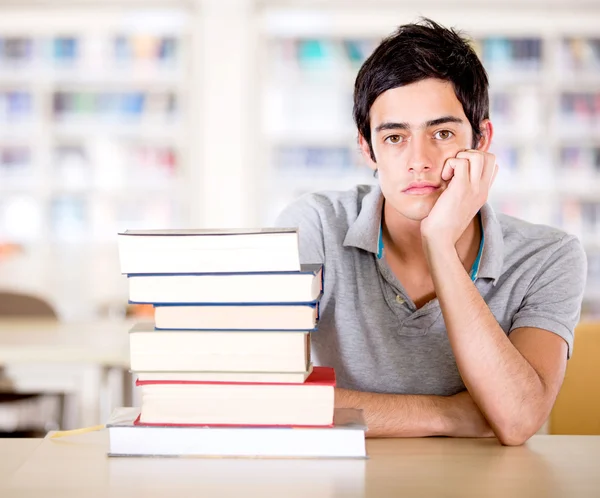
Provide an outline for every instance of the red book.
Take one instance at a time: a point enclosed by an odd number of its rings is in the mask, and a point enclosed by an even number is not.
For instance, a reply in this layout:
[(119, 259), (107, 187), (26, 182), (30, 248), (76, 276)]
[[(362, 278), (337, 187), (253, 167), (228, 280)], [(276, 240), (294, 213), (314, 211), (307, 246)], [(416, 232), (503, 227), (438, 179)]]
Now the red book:
[(139, 381), (135, 383), (142, 389), (142, 402), (140, 418), (134, 422), (138, 425), (224, 426), (284, 426), (307, 427), (331, 427), (333, 422), (335, 375), (333, 368), (323, 367), (314, 367), (312, 374), (302, 384), (246, 383), (150, 381)]

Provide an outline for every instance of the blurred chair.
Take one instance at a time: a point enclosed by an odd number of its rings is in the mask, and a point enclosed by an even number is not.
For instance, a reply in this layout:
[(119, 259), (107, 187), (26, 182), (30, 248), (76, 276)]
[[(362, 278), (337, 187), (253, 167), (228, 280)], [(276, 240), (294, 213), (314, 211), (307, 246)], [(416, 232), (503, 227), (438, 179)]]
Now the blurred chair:
[(550, 417), (550, 434), (600, 435), (600, 322), (587, 322), (578, 325), (575, 331), (573, 356), (568, 362), (565, 379)]
[[(31, 394), (24, 394), (12, 392), (2, 389), (0, 393), (0, 437), (37, 437), (45, 435), (48, 429), (55, 429), (59, 427), (65, 398), (61, 395)], [(45, 318), (51, 320), (58, 320), (57, 314), (54, 309), (44, 300), (31, 295), (5, 291), (0, 291), (0, 319)], [(0, 385), (5, 384), (2, 380), (2, 372), (0, 366)]]
[(40, 298), (30, 295), (4, 291), (0, 291), (0, 318), (6, 319), (15, 318), (46, 318), (54, 320), (58, 319), (55, 311), (48, 303)]

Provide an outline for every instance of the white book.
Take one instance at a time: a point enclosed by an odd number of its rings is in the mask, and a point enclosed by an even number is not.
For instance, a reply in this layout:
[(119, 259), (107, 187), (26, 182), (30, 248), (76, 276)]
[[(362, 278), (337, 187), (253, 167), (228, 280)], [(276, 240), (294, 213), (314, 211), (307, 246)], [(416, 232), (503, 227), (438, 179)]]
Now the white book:
[(118, 244), (121, 273), (127, 274), (209, 273), (289, 271), (299, 271), (300, 267), (297, 229), (266, 228), (247, 230), (128, 230), (118, 235)]
[(360, 410), (348, 409), (335, 409), (334, 424), (332, 428), (237, 427), (198, 427), (154, 426), (133, 425), (139, 414), (139, 408), (119, 408), (114, 410), (107, 424), (109, 435), (109, 456), (181, 456), (214, 457), (351, 458), (366, 458), (365, 433), (366, 427)]
[[(151, 322), (135, 324), (129, 332), (130, 352), (130, 369), (136, 371), (170, 372), (174, 371), (191, 372), (267, 372), (290, 373), (306, 372), (310, 363), (310, 336), (309, 332), (271, 331), (225, 331), (155, 330)], [(176, 378), (181, 381), (185, 379)]]
[(141, 392), (141, 407), (140, 424), (211, 425), (302, 426), (330, 426), (333, 420), (335, 376), (334, 369), (320, 366), (314, 368), (312, 373), (303, 384), (264, 384), (200, 382), (196, 383), (172, 382), (135, 382)]
[(159, 329), (214, 330), (315, 330), (318, 320), (318, 304), (302, 304), (216, 305), (173, 305), (159, 304), (155, 305), (155, 327)]
[(186, 371), (131, 371), (135, 378), (141, 382), (218, 382), (241, 383), (279, 383), (283, 384), (288, 383), (293, 384), (304, 383), (313, 370), (313, 364), (309, 363), (306, 371), (298, 372), (238, 372), (234, 371), (230, 372), (212, 371), (208, 372)]
[(128, 275), (129, 301), (135, 303), (303, 303), (317, 301), (322, 291), (322, 265), (303, 265), (300, 272), (227, 273), (162, 275)]

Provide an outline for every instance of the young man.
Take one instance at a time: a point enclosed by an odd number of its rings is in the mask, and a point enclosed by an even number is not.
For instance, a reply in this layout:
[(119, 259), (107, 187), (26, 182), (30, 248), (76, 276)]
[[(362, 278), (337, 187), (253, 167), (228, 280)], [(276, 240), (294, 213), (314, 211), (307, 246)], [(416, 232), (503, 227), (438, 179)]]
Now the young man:
[(420, 23), (404, 25), (382, 42), (360, 70), (355, 83), (354, 112), (362, 154), (379, 179), (379, 186), (358, 186), (350, 191), (310, 194), (295, 202), (280, 215), (278, 226), (299, 226), (302, 262), (325, 264), (325, 285), (319, 329), (313, 336), (314, 363), (335, 367), (337, 375), (336, 406), (363, 408), (371, 436), (431, 436), (482, 437), (496, 435), (504, 445), (522, 445), (547, 419), (563, 380), (567, 360), (573, 346), (573, 330), (579, 318), (586, 273), (586, 257), (577, 239), (560, 231), (495, 213), (486, 201), (497, 171), (494, 155), (488, 152), (493, 133), (489, 112), (487, 75), (475, 53), (457, 33), (426, 19)]

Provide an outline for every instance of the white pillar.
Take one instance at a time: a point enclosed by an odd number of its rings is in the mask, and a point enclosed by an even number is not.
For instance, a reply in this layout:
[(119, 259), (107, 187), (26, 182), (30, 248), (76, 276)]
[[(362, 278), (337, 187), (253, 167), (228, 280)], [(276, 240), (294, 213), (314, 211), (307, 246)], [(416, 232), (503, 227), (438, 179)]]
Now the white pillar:
[(191, 144), (197, 152), (192, 154), (193, 179), (193, 185), (198, 188), (196, 206), (201, 216), (193, 216), (205, 227), (237, 227), (250, 226), (254, 223), (253, 180), (253, 145), (258, 132), (258, 122), (254, 86), (256, 78), (256, 32), (253, 0), (200, 0), (195, 39), (196, 66), (197, 76), (194, 81), (201, 86), (191, 94), (201, 96), (199, 105), (192, 104), (198, 117), (191, 122), (195, 141)]

